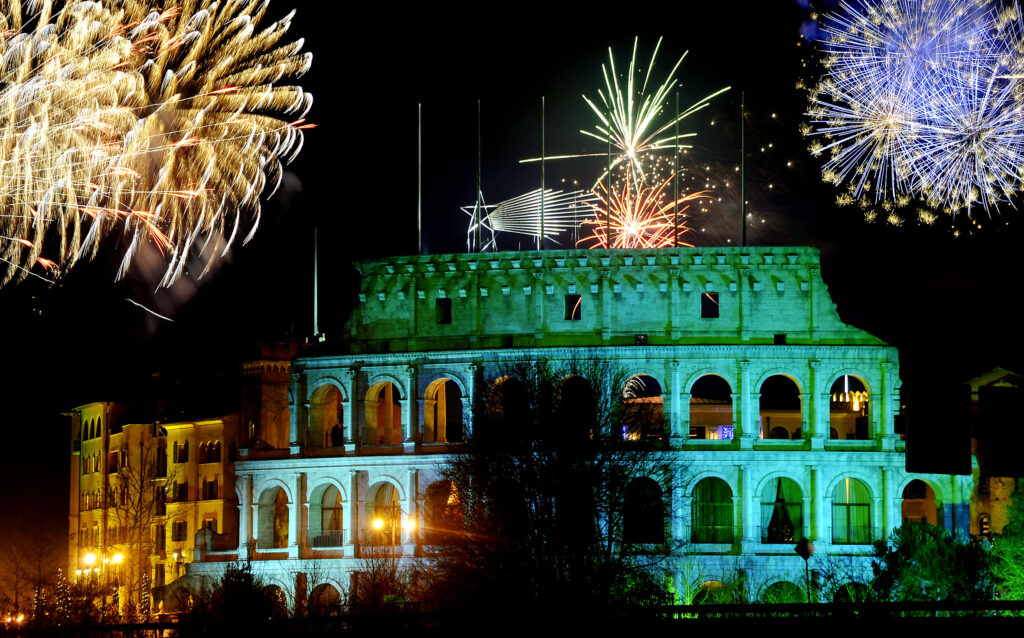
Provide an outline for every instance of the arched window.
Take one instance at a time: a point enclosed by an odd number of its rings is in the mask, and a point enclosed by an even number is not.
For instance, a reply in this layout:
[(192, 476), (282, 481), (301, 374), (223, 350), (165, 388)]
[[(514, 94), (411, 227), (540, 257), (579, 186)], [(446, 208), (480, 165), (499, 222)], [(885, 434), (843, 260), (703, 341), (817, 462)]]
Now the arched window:
[(904, 489), (902, 495), (901, 513), (903, 522), (925, 522), (935, 525), (941, 524), (941, 510), (938, 506), (935, 493), (929, 485), (920, 479), (913, 479)]
[(701, 377), (691, 386), (689, 403), (690, 419), (689, 438), (700, 439), (733, 439), (734, 427), (731, 385), (723, 378), (712, 373)]
[(382, 382), (373, 386), (368, 393), (366, 404), (366, 430), (363, 443), (369, 445), (396, 445), (402, 443), (402, 416), (401, 397), (398, 389), (392, 382)]
[[(760, 438), (794, 438), (795, 433), (802, 429), (801, 398), (799, 388), (793, 380), (783, 375), (773, 375), (766, 379), (762, 384), (760, 391)], [(781, 436), (781, 431), (785, 431), (785, 437)]]
[(287, 497), (283, 489), (278, 487), (266, 490), (260, 495), (258, 510), (258, 533), (257, 548), (262, 549), (271, 549), (286, 548), (288, 541), (289, 511)]
[(800, 538), (802, 534), (802, 508), (803, 504), (802, 493), (798, 484), (789, 478), (780, 477), (766, 483), (761, 494), (761, 526), (763, 543), (791, 543)]
[(838, 434), (837, 438), (865, 440), (870, 439), (869, 424), (869, 395), (863, 382), (856, 377), (849, 375), (842, 375), (833, 383), (831, 390), (829, 419), (830, 429), (836, 430)]
[(490, 438), (499, 441), (511, 441), (530, 436), (524, 425), (529, 422), (528, 417), (532, 399), (523, 382), (514, 377), (504, 376), (495, 380), (487, 389), (485, 418), (481, 427), (474, 430), (474, 436)]
[(462, 508), (457, 489), (451, 481), (438, 481), (431, 484), (426, 491), (424, 506), (424, 542), (429, 545), (442, 545), (454, 543), (458, 540), (462, 525)]
[(313, 447), (339, 447), (343, 445), (344, 437), (344, 410), (341, 392), (334, 384), (327, 384), (317, 389), (311, 399), (309, 417), (309, 445)]
[(625, 490), (623, 510), (623, 542), (639, 544), (662, 544), (665, 540), (665, 510), (660, 486), (654, 480), (644, 477), (631, 481)]
[(771, 604), (790, 604), (806, 602), (807, 597), (800, 587), (793, 583), (786, 581), (779, 581), (771, 585), (764, 589), (759, 598), (762, 603)]
[(622, 437), (626, 440), (636, 440), (659, 441), (664, 438), (663, 396), (660, 384), (651, 376), (642, 374), (630, 378), (623, 389), (623, 420)]
[(833, 544), (866, 544), (871, 542), (871, 513), (870, 496), (867, 488), (861, 481), (851, 478), (845, 478), (839, 482), (833, 493)]
[(429, 385), (425, 393), (424, 402), (424, 424), (423, 439), (425, 443), (461, 441), (463, 429), (463, 413), (462, 394), (457, 384), (450, 379), (444, 378), (435, 381)]
[(728, 484), (722, 479), (715, 477), (709, 477), (699, 481), (694, 490), (692, 504), (692, 541), (698, 543), (732, 543), (734, 534), (732, 493)]

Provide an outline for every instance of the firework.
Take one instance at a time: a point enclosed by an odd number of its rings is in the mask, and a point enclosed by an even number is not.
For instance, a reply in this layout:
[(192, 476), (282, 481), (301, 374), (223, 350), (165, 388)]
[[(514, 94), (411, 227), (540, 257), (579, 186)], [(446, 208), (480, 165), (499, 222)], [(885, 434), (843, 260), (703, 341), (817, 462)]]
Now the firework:
[[(584, 94), (583, 99), (600, 121), (592, 130), (580, 129), (582, 134), (612, 147), (611, 167), (613, 171), (622, 164), (627, 164), (641, 181), (646, 180), (646, 171), (642, 161), (643, 155), (653, 151), (689, 148), (679, 142), (697, 133), (675, 133), (677, 123), (710, 105), (710, 100), (727, 91), (729, 87), (718, 90), (699, 100), (680, 112), (669, 117), (663, 117), (669, 98), (677, 84), (676, 73), (687, 53), (678, 59), (664, 80), (650, 95), (647, 91), (662, 39), (658, 40), (644, 74), (637, 67), (638, 38), (635, 39), (624, 87), (620, 82), (613, 51), (609, 46), (609, 61), (607, 65), (601, 64), (605, 87), (598, 90), (598, 101), (591, 100)], [(544, 159), (561, 159), (583, 157), (608, 157), (607, 152), (586, 154), (550, 156)], [(606, 170), (595, 182), (595, 186), (608, 175)], [(542, 158), (530, 158), (521, 162), (537, 162)]]
[(185, 0), (153, 12), (151, 4), (129, 0), (91, 2), (36, 0), (24, 3), (8, 0), (0, 6), (0, 284), (28, 275), (39, 264), (52, 273), (72, 266), (78, 259), (94, 256), (104, 239), (121, 234), (127, 247), (117, 276), (123, 276), (139, 248), (149, 242), (166, 255), (168, 266), (161, 285), (170, 285), (181, 273), (187, 256), (200, 255), (208, 268), (213, 259), (226, 251), (241, 230), (247, 241), (258, 226), (261, 194), (280, 183), (282, 161), (289, 161), (301, 149), (304, 119), (313, 97), (288, 83), (308, 70), (312, 56), (300, 53), (302, 40), (282, 45), (293, 14), (258, 30), (267, 8), (266, 2)]
[[(580, 245), (595, 248), (654, 248), (671, 247), (675, 245), (677, 233), (675, 211), (679, 213), (678, 237), (690, 231), (685, 225), (685, 212), (691, 203), (710, 197), (705, 192), (689, 193), (675, 200), (665, 192), (672, 183), (673, 175), (651, 187), (634, 180), (630, 170), (618, 187), (611, 187), (610, 194), (603, 181), (596, 192), (599, 202), (591, 205), (595, 218), (583, 222), (583, 227), (591, 233), (579, 241)], [(680, 242), (681, 246), (691, 246), (687, 243)], [(610, 225), (611, 241), (608, 236)]]
[(839, 198), (840, 203), (865, 202), (870, 198), (888, 208), (905, 205), (914, 197), (953, 212), (979, 204), (986, 210), (1006, 200), (1020, 187), (1020, 167), (1024, 165), (1024, 119), (1022, 115), (1022, 32), (1017, 5), (1000, 10), (992, 0), (859, 0), (840, 3), (838, 11), (823, 20), (825, 76), (810, 94), (808, 134), (821, 137), (811, 143), (812, 154), (829, 153), (823, 169), (824, 180), (849, 187)]

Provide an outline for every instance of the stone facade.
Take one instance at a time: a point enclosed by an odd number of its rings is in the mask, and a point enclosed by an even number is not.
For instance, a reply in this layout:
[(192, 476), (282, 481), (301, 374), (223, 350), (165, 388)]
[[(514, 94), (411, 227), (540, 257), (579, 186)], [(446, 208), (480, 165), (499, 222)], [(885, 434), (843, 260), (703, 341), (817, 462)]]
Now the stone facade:
[[(188, 567), (192, 577), (217, 576), (226, 561), (252, 557), (255, 570), (292, 600), (311, 593), (333, 599), (345, 589), (369, 547), (385, 544), (408, 558), (438, 550), (426, 544), (428, 500), (435, 497), (439, 466), (472, 427), (471, 404), (479, 384), (493, 382), (505, 363), (540, 358), (553, 362), (594, 359), (614, 364), (645, 387), (644, 400), (661, 405), (667, 449), (677, 469), (661, 486), (666, 532), (680, 549), (662, 566), (678, 592), (706, 582), (743, 578), (751, 596), (778, 580), (803, 584), (805, 563), (793, 553), (794, 540), (806, 536), (818, 547), (810, 566), (822, 578), (839, 564), (849, 579), (868, 578), (870, 541), (882, 538), (905, 517), (969, 528), (970, 477), (907, 474), (903, 439), (893, 431), (900, 386), (897, 351), (872, 335), (842, 322), (822, 280), (816, 249), (761, 247), (657, 250), (566, 250), (401, 257), (360, 263), (360, 298), (338, 341), (315, 345), (285, 364), (291, 382), (261, 395), (264, 405), (288, 404), (289, 435), (254, 418), (234, 468), (239, 517), (237, 548), (206, 551)], [(373, 523), (386, 513), (393, 526), (385, 536)], [(717, 512), (713, 525), (693, 518), (710, 507)], [(785, 490), (786, 526), (776, 519)], [(720, 503), (700, 502), (710, 493), (727, 494)], [(412, 517), (416, 528), (396, 525)]]

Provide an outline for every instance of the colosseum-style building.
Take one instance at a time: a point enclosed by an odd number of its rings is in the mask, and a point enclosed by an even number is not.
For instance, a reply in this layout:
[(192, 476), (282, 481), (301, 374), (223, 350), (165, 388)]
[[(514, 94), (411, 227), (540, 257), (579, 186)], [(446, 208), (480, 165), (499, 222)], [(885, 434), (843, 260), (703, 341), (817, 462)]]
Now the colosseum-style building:
[[(752, 598), (781, 581), (804, 586), (804, 561), (794, 553), (795, 541), (807, 536), (818, 549), (810, 564), (820, 580), (840, 574), (854, 581), (868, 578), (871, 543), (908, 518), (968, 530), (969, 477), (907, 473), (903, 437), (893, 429), (901, 390), (897, 350), (864, 331), (843, 323), (822, 279), (817, 249), (798, 247), (733, 247), (660, 250), (565, 250), (400, 257), (357, 263), (362, 278), (358, 303), (341, 333), (290, 360), (255, 362), (249, 372), (263, 379), (275, 378), (243, 420), (243, 442), (234, 465), (238, 536), (198, 534), (189, 575), (216, 575), (227, 561), (250, 557), (258, 573), (293, 600), (297, 589), (312, 593), (313, 602), (328, 605), (342, 595), (368, 546), (387, 544), (407, 558), (430, 553), (430, 499), (448, 497), (438, 482), (438, 467), (473, 427), (470, 407), (479, 384), (492, 382), (503, 362), (527, 359), (607, 361), (628, 372), (632, 397), (661, 407), (667, 453), (677, 469), (646, 494), (660, 493), (664, 514), (660, 528), (643, 531), (644, 540), (678, 548), (661, 567), (678, 593), (709, 581), (732, 580), (741, 573)], [(417, 526), (377, 529), (372, 521), (383, 517), (392, 522), (413, 517)]]

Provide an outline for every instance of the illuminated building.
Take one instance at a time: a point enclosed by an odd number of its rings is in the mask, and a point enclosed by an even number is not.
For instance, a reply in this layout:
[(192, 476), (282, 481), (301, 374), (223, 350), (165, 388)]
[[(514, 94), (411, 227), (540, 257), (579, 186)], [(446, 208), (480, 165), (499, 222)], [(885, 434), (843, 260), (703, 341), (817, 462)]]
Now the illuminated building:
[(94, 578), (103, 587), (118, 587), (121, 602), (138, 601), (143, 587), (160, 588), (185, 574), (185, 566), (195, 558), (197, 530), (210, 530), (208, 543), (219, 547), (236, 542), (238, 513), (234, 493), (233, 455), (237, 449), (238, 415), (194, 421), (137, 423), (127, 405), (99, 401), (76, 408), (72, 422), (72, 433), (69, 566), (71, 574), (80, 579)]
[[(822, 280), (817, 249), (748, 247), (645, 250), (565, 250), (401, 257), (362, 262), (359, 301), (337, 342), (318, 344), (296, 356), (267, 357), (254, 378), (277, 380), (258, 396), (267, 410), (248, 408), (246, 441), (234, 466), (239, 514), (238, 537), (229, 549), (208, 548), (189, 567), (189, 577), (217, 576), (227, 561), (252, 558), (255, 571), (293, 603), (308, 596), (313, 606), (327, 606), (341, 598), (368, 547), (386, 546), (406, 557), (439, 550), (431, 545), (431, 502), (449, 496), (436, 476), (438, 465), (472, 426), (471, 404), (476, 385), (494, 378), (501, 361), (540, 357), (550, 360), (597, 359), (622, 367), (641, 389), (633, 398), (661, 406), (666, 441), (679, 469), (658, 488), (664, 513), (660, 527), (642, 532), (643, 542), (671, 541), (680, 547), (662, 567), (678, 593), (685, 583), (731, 580), (741, 573), (751, 599), (779, 581), (804, 584), (804, 562), (794, 552), (795, 541), (806, 535), (818, 548), (810, 564), (823, 589), (827, 573), (863, 581), (870, 577), (871, 543), (908, 518), (968, 530), (971, 477), (909, 474), (905, 469), (905, 443), (893, 428), (901, 391), (897, 351), (874, 336), (842, 322)], [(285, 404), (290, 423), (286, 435), (282, 425)], [(397, 525), (411, 516), (416, 526)], [(383, 531), (376, 519), (392, 521)]]

